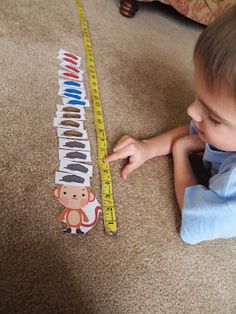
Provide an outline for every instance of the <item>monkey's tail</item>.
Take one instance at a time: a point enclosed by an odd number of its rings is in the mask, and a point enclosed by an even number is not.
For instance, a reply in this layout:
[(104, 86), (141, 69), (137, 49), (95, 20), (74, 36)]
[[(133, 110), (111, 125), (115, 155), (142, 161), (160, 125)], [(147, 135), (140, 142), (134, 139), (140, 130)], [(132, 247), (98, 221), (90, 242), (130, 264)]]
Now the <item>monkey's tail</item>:
[(91, 227), (95, 225), (96, 225), (97, 222), (99, 218), (99, 211), (102, 211), (103, 210), (101, 206), (97, 206), (95, 209), (95, 218), (93, 222), (89, 224), (86, 224), (82, 223), (81, 226), (84, 227)]

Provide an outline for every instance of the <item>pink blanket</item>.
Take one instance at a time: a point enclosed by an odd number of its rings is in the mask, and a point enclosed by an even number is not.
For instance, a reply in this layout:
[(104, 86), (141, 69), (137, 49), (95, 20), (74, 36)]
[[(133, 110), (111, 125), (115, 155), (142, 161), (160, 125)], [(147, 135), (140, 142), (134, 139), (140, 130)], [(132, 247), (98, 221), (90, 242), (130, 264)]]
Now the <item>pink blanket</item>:
[(140, 0), (138, 1), (146, 2), (159, 1), (166, 4), (170, 5), (173, 7), (182, 14), (202, 24), (208, 25), (211, 22), (227, 8), (233, 5), (234, 4), (236, 4), (236, 0)]

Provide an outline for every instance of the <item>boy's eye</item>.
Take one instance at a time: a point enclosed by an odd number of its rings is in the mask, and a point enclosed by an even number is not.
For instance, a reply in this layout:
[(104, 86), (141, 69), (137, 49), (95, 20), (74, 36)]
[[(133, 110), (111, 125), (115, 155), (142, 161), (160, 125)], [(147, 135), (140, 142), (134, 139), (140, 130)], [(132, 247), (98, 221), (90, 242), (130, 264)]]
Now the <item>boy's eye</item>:
[(216, 120), (210, 116), (209, 115), (209, 119), (215, 124), (220, 124), (220, 122)]

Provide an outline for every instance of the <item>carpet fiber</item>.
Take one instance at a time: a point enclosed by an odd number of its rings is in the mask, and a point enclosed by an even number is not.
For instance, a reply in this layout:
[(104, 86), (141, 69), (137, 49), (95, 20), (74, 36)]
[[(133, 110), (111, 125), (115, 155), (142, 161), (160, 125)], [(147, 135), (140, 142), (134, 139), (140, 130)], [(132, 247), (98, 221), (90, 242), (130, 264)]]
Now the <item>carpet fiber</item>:
[[(148, 161), (125, 181), (120, 178), (121, 161), (111, 165), (119, 233), (115, 238), (104, 235), (102, 221), (84, 238), (64, 234), (58, 216), (63, 208), (52, 196), (55, 172), (58, 168), (58, 140), (53, 124), (56, 106), (61, 100), (57, 93), (59, 63), (56, 58), (58, 50), (62, 48), (82, 56), (84, 69), (85, 62), (81, 29), (75, 0), (56, 0), (45, 1), (7, 0), (1, 3), (0, 13), (1, 71), (0, 126), (1, 132), (0, 145), (1, 250), (1, 260), (0, 313), (7, 313), (146, 313), (236, 313), (236, 240), (219, 240), (194, 246), (184, 245), (179, 236), (180, 216), (173, 189), (172, 160), (170, 156), (158, 158)], [(192, 54), (194, 44), (203, 27), (189, 20), (160, 4), (143, 4), (134, 19), (126, 19), (119, 14), (119, 0), (84, 0), (84, 4), (92, 39), (108, 143), (110, 152), (120, 136), (127, 133), (140, 138), (148, 137), (189, 121), (185, 111), (194, 96)], [(93, 124), (92, 108), (87, 111), (86, 127), (91, 142), (94, 173), (92, 183), (93, 189), (100, 200), (100, 187), (95, 130)], [(85, 74), (85, 83), (88, 93), (88, 78)]]

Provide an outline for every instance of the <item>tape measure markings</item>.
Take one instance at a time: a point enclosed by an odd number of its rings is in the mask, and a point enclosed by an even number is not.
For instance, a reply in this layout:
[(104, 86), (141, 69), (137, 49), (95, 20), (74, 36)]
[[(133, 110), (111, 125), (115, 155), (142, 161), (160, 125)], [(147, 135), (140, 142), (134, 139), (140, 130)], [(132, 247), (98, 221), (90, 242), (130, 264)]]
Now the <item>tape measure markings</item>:
[(92, 98), (93, 105), (94, 121), (97, 137), (98, 153), (98, 162), (100, 171), (102, 191), (101, 195), (102, 197), (103, 215), (105, 230), (108, 234), (112, 235), (117, 232), (117, 226), (113, 196), (112, 181), (109, 164), (105, 164), (102, 159), (107, 156), (107, 146), (106, 135), (102, 111), (102, 106), (100, 97), (99, 92), (97, 76), (94, 61), (94, 55), (93, 55), (91, 39), (88, 27), (88, 25), (83, 6), (81, 0), (77, 0), (78, 12), (82, 29), (85, 52), (86, 56), (88, 73), (90, 90)]

